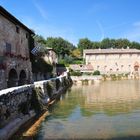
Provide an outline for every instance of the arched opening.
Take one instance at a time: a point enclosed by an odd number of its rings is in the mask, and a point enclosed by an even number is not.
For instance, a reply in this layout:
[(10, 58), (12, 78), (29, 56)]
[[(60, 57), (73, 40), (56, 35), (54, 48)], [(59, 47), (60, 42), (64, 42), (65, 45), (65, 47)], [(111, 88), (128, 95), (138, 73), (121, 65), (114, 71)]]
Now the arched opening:
[(137, 72), (139, 69), (139, 63), (137, 62), (135, 62), (134, 66), (134, 70)]
[(15, 69), (11, 69), (9, 73), (8, 78), (7, 86), (8, 88), (18, 86), (18, 77), (17, 73)]
[(26, 72), (23, 70), (21, 70), (19, 77), (19, 86), (26, 84), (27, 84), (27, 78), (26, 80), (27, 76), (26, 78)]

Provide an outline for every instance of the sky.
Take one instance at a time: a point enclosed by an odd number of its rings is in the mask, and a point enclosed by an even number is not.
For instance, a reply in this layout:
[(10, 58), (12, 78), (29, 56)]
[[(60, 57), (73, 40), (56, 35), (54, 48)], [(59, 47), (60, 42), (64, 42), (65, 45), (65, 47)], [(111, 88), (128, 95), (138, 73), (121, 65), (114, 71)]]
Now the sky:
[(29, 28), (33, 29), (37, 35), (42, 35), (45, 39), (48, 37), (61, 37), (76, 45), (81, 38), (87, 38), (93, 41), (100, 41), (105, 38), (112, 38), (116, 39), (121, 38), (126, 38), (131, 41), (135, 41), (140, 42), (140, 0), (0, 0), (0, 5), (2, 6), (13, 15)]

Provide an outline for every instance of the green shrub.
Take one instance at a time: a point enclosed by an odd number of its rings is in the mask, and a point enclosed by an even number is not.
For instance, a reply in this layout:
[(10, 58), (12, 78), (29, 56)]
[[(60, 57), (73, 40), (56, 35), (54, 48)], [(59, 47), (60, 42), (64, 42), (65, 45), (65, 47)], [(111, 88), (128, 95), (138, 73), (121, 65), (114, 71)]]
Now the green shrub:
[(82, 80), (82, 84), (86, 84), (87, 86), (88, 82), (88, 79), (84, 79), (86, 80)]
[(108, 76), (106, 74), (102, 74), (103, 79), (106, 80)]
[(97, 71), (94, 71), (93, 75), (100, 75), (100, 71), (96, 70)]
[(82, 76), (82, 73), (79, 71), (72, 71), (70, 72), (71, 76)]
[(118, 77), (114, 74), (112, 74), (110, 75), (111, 79), (112, 80), (116, 80), (117, 78)]
[(59, 79), (56, 79), (56, 90), (58, 90), (59, 89), (61, 84)]
[(31, 108), (33, 109), (38, 113), (42, 111), (43, 109), (43, 105), (40, 101), (40, 97), (39, 96), (41, 91), (40, 88), (34, 88), (33, 90), (32, 88), (32, 92), (31, 103)]
[(125, 77), (128, 77), (129, 73), (127, 73), (126, 72)]
[(84, 72), (83, 75), (92, 75), (94, 73), (88, 72)]
[(69, 81), (64, 77), (64, 79), (63, 83), (64, 87), (67, 87), (69, 85)]
[(52, 83), (48, 82), (47, 81), (46, 87), (48, 96), (50, 97), (48, 98), (51, 98), (53, 90), (53, 86)]

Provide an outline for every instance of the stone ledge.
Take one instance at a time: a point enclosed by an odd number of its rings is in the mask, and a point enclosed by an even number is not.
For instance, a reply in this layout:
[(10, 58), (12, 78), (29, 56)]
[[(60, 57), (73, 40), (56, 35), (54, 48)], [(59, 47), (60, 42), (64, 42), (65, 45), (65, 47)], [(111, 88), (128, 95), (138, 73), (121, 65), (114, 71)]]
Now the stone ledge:
[(34, 117), (36, 115), (34, 111), (29, 111), (31, 112), (27, 115), (22, 116), (24, 117), (18, 118), (17, 118), (4, 127), (5, 128), (0, 129), (0, 140), (6, 140), (12, 136), (16, 131), (17, 133), (17, 131), (21, 126), (22, 125), (30, 119)]

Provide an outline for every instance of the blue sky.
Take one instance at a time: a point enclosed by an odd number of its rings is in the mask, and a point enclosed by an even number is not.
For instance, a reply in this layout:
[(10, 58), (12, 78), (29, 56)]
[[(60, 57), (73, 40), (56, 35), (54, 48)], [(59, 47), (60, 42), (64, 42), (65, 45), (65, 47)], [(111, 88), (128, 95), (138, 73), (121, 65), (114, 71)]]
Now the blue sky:
[(76, 45), (80, 38), (84, 38), (86, 37), (93, 41), (100, 41), (104, 38), (108, 37), (117, 39), (118, 38), (126, 38), (132, 41), (136, 41), (140, 42), (140, 0), (0, 0), (0, 5), (2, 6), (27, 26), (32, 29), (38, 34), (43, 36), (45, 38), (50, 37), (62, 37), (67, 40)]

